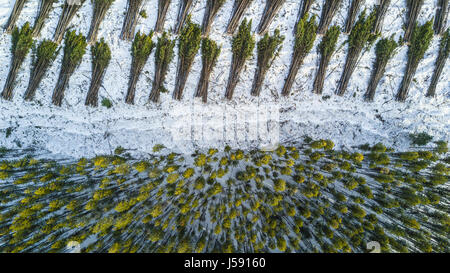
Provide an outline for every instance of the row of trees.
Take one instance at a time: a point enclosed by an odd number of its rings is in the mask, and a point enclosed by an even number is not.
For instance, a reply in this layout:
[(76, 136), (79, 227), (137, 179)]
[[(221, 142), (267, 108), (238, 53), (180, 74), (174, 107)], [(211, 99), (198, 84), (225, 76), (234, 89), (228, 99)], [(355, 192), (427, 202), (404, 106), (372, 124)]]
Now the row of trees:
[(332, 140), (314, 140), (306, 138), (302, 144), (294, 146), (278, 146), (274, 151), (250, 150), (234, 150), (230, 148), (200, 150), (188, 155), (177, 154), (157, 144), (145, 158), (133, 159), (124, 148), (116, 148), (113, 155), (75, 160), (49, 160), (47, 155), (31, 150), (16, 150), (0, 149), (0, 246), (3, 252), (65, 252), (69, 242), (78, 242), (82, 247), (81, 252), (162, 252), (166, 253), (221, 252), (367, 252), (367, 242), (378, 241), (382, 252), (450, 252), (448, 183), (450, 174), (447, 142), (437, 141), (426, 147), (415, 147), (401, 153), (380, 143), (343, 150), (335, 149)]

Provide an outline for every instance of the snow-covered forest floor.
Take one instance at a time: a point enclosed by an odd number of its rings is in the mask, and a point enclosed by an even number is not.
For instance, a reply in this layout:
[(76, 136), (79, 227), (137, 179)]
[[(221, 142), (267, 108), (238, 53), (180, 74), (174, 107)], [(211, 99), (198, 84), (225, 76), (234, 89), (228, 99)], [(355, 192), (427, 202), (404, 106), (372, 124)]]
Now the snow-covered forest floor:
[[(400, 103), (394, 100), (406, 66), (407, 45), (402, 46), (388, 64), (386, 73), (379, 85), (373, 104), (363, 100), (375, 56), (374, 47), (362, 56), (345, 95), (341, 97), (334, 95), (344, 64), (347, 50), (345, 42), (348, 35), (341, 35), (336, 52), (327, 71), (323, 96), (317, 96), (311, 92), (315, 74), (318, 68), (319, 55), (315, 46), (307, 57), (297, 76), (291, 97), (281, 97), (280, 93), (289, 68), (294, 40), (293, 31), (300, 5), (299, 0), (287, 0), (271, 25), (270, 31), (279, 28), (286, 37), (282, 50), (267, 74), (260, 97), (251, 97), (250, 90), (256, 66), (256, 50), (244, 69), (232, 101), (227, 101), (224, 96), (231, 62), (231, 36), (224, 34), (234, 1), (227, 1), (214, 21), (210, 37), (223, 46), (217, 67), (213, 70), (207, 105), (194, 96), (201, 70), (201, 54), (197, 55), (181, 102), (172, 99), (177, 61), (177, 56), (172, 62), (165, 82), (169, 93), (161, 94), (161, 104), (148, 103), (148, 99), (154, 74), (154, 51), (147, 62), (136, 90), (136, 105), (132, 106), (124, 103), (131, 63), (131, 42), (119, 40), (126, 7), (126, 0), (116, 0), (100, 27), (99, 38), (104, 37), (111, 48), (113, 56), (99, 93), (100, 97), (109, 99), (114, 104), (112, 108), (103, 107), (91, 108), (84, 105), (91, 74), (90, 50), (85, 55), (82, 63), (71, 78), (62, 107), (52, 106), (51, 99), (61, 64), (62, 50), (39, 87), (34, 102), (26, 102), (22, 99), (29, 80), (31, 53), (20, 70), (12, 102), (0, 100), (0, 145), (8, 148), (33, 146), (48, 150), (53, 153), (78, 157), (112, 153), (117, 145), (141, 153), (150, 152), (155, 144), (162, 144), (176, 151), (189, 152), (198, 147), (222, 147), (225, 143), (231, 146), (244, 148), (258, 145), (257, 131), (264, 135), (262, 128), (268, 119), (260, 116), (266, 114), (279, 122), (268, 131), (278, 136), (280, 142), (298, 142), (306, 135), (315, 139), (330, 138), (339, 146), (352, 146), (367, 143), (383, 142), (402, 150), (409, 147), (409, 133), (426, 132), (438, 139), (449, 140), (450, 100), (449, 65), (445, 67), (436, 90), (437, 98), (426, 98), (425, 94), (430, 82), (438, 49), (440, 37), (435, 36), (417, 71), (406, 102)], [(393, 0), (384, 21), (382, 37), (394, 35), (397, 39), (402, 36), (406, 13), (406, 0)], [(10, 65), (11, 36), (0, 30), (0, 86), (4, 85)], [(92, 15), (92, 1), (86, 1), (69, 26), (87, 35)], [(147, 33), (155, 27), (157, 8), (157, 0), (147, 0), (144, 7), (148, 17), (140, 19), (137, 29)], [(64, 1), (58, 1), (38, 40), (52, 38)], [(27, 21), (33, 24), (38, 8), (38, 0), (32, 0), (26, 4), (17, 23), (19, 27)], [(257, 27), (265, 4), (265, 0), (254, 0), (244, 17), (253, 20), (253, 30)], [(436, 6), (435, 0), (425, 0), (418, 19), (420, 24), (433, 18)], [(15, 0), (0, 0), (0, 25), (5, 25)], [(165, 24), (166, 31), (175, 25), (179, 1), (172, 1)], [(193, 9), (192, 20), (198, 24), (202, 21), (206, 0), (197, 0)], [(332, 24), (344, 25), (350, 0), (344, 1)], [(323, 1), (315, 1), (311, 12), (320, 16)], [(377, 0), (366, 0), (364, 7), (371, 8)], [(318, 35), (315, 44), (319, 43), (322, 37)]]

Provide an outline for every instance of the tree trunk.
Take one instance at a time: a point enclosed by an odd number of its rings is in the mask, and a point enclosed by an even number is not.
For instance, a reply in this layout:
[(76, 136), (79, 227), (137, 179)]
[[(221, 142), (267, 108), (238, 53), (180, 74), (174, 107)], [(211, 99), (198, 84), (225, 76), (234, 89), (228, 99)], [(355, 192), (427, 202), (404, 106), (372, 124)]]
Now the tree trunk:
[(158, 0), (158, 12), (157, 19), (155, 27), (155, 32), (162, 32), (164, 29), (164, 24), (166, 16), (171, 0)]
[(371, 102), (375, 99), (374, 98), (377, 87), (385, 72), (387, 62), (384, 62), (380, 63), (372, 72), (372, 73), (366, 93), (364, 96), (366, 101)]
[(229, 77), (226, 90), (226, 99), (231, 100), (233, 96), (234, 92), (236, 86), (239, 81), (239, 76), (244, 66), (245, 60), (244, 61), (240, 61), (236, 60), (233, 56), (233, 59)]
[(202, 27), (202, 35), (207, 36), (208, 36), (214, 19), (218, 12), (221, 7), (217, 3), (219, 2), (212, 0), (208, 0), (207, 3), (205, 14), (203, 18)]
[(125, 19), (123, 24), (122, 31), (120, 37), (122, 40), (126, 40), (130, 41), (134, 38), (134, 34), (137, 23), (138, 23), (139, 15), (144, 0), (128, 0), (127, 11)]
[(349, 81), (356, 67), (360, 53), (362, 49), (358, 49), (357, 48), (353, 49), (349, 49), (349, 50), (344, 68), (344, 70), (340, 80), (339, 83), (337, 91), (337, 95), (341, 96), (345, 94)]
[(173, 95), (173, 98), (177, 100), (181, 100), (182, 99), (183, 91), (185, 87), (186, 82), (189, 75), (193, 61), (194, 60), (188, 60), (180, 59), (179, 64), (177, 71), (177, 74), (175, 88)]
[(174, 31), (175, 34), (179, 34), (186, 20), (188, 14), (189, 14), (191, 7), (192, 9), (193, 0), (179, 0), (181, 1), (180, 6), (178, 11), (177, 22)]
[(46, 72), (50, 64), (50, 62), (46, 61), (40, 61), (40, 62), (36, 64), (36, 65), (31, 72), (28, 86), (24, 96), (25, 100), (30, 101), (34, 99), (35, 93), (35, 92)]
[(295, 52), (294, 54), (292, 63), (289, 71), (288, 76), (285, 81), (285, 83), (282, 91), (282, 95), (285, 96), (289, 96), (291, 90), (297, 74), (303, 62), (304, 58), (300, 56), (298, 52)]
[(24, 4), (29, 0), (16, 0), (9, 18), (5, 26), (5, 30), (7, 33), (11, 33), (15, 26), (15, 24), (24, 6)]
[(376, 17), (374, 25), (374, 29), (373, 33), (379, 33), (382, 31), (382, 27), (385, 15), (387, 11), (390, 4), (391, 0), (380, 0), (379, 2), (380, 4), (376, 6)]
[(438, 0), (438, 5), (436, 11), (435, 19), (434, 24), (434, 29), (436, 34), (441, 34), (446, 30), (446, 26), (448, 15), (448, 8), (449, 0)]
[(53, 1), (41, 0), (40, 3), (39, 8), (39, 12), (34, 24), (33, 31), (32, 35), (35, 37), (39, 36), (41, 31), (44, 26), (45, 21), (48, 17), (50, 13), (53, 8)]
[(54, 42), (58, 43), (59, 44), (62, 40), (64, 36), (66, 30), (70, 22), (73, 18), (76, 13), (81, 7), (85, 0), (80, 0), (80, 5), (70, 4), (68, 4), (68, 0), (66, 0), (64, 4), (62, 13), (55, 31), (54, 38), (53, 37)]
[(107, 6), (103, 6), (96, 8), (94, 6), (94, 10), (89, 31), (87, 38), (87, 42), (90, 44), (95, 43), (97, 39), (99, 28), (101, 23), (104, 19), (106, 15), (107, 11), (109, 7)]
[(238, 27), (241, 20), (245, 12), (245, 11), (253, 0), (235, 0), (232, 12), (232, 15), (228, 24), (226, 31), (227, 34), (232, 34), (235, 32)]
[(106, 69), (101, 69), (101, 68), (97, 66), (93, 69), (91, 82), (90, 86), (86, 99), (85, 104), (86, 106), (90, 106), (97, 107), (98, 105), (98, 91), (100, 87), (102, 81), (106, 72)]
[(145, 64), (143, 65), (138, 65), (133, 61), (131, 69), (130, 77), (128, 87), (126, 98), (125, 102), (128, 104), (133, 104), (134, 106), (135, 92), (137, 83), (139, 79), (141, 73)]
[(408, 61), (407, 68), (402, 81), (401, 86), (396, 96), (396, 100), (402, 102), (406, 100), (411, 83), (418, 65), (418, 63), (416, 62), (412, 62)]
[(12, 65), (9, 71), (5, 84), (2, 94), (2, 97), (7, 100), (12, 100), (13, 94), (13, 90), (15, 86), (15, 84), (16, 78), (20, 68), (22, 61), (20, 60), (12, 60)]
[(443, 56), (443, 51), (446, 49), (442, 50), (441, 50), (436, 61), (436, 64), (434, 72), (431, 80), (431, 84), (430, 85), (426, 95), (428, 97), (435, 97), (436, 93), (436, 87), (443, 70), (445, 66), (447, 60), (447, 56)]
[(364, 0), (353, 0), (351, 4), (351, 6), (349, 10), (345, 26), (345, 28), (344, 32), (346, 33), (350, 33), (356, 20), (358, 14), (362, 4), (364, 3)]
[(410, 42), (411, 37), (414, 30), (415, 26), (421, 7), (423, 3), (423, 0), (408, 0), (408, 15), (406, 28), (405, 32), (404, 41), (409, 42)]
[(318, 30), (317, 34), (325, 34), (334, 17), (336, 13), (339, 8), (340, 3), (341, 4), (342, 0), (326, 0), (326, 1), (322, 10), (321, 18), (319, 23)]
[(209, 79), (211, 71), (207, 71), (207, 69), (206, 65), (203, 65), (199, 82), (195, 96), (196, 97), (202, 97), (202, 101), (205, 103), (207, 103), (207, 99), (209, 84)]
[(285, 0), (267, 0), (265, 8), (261, 19), (258, 28), (258, 34), (261, 35), (267, 32), (269, 26), (273, 20), (275, 16), (281, 8), (282, 6), (285, 2)]
[(66, 69), (62, 68), (58, 78), (57, 84), (53, 93), (52, 98), (52, 103), (57, 106), (61, 106), (64, 95), (65, 90), (67, 87), (69, 83), (70, 78), (73, 73), (75, 69), (76, 68), (67, 67)]
[(328, 65), (331, 58), (331, 56), (327, 57), (328, 56), (322, 56), (320, 60), (319, 68), (314, 81), (313, 88), (313, 93), (320, 95), (322, 94), (325, 76)]

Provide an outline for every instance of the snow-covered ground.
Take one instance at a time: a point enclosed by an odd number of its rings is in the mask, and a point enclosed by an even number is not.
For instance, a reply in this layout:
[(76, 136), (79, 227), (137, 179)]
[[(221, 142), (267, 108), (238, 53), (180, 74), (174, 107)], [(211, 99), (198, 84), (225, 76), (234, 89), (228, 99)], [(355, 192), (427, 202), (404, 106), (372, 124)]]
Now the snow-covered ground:
[[(51, 105), (51, 95), (55, 86), (62, 59), (62, 50), (38, 89), (34, 102), (24, 102), (23, 96), (28, 83), (31, 59), (29, 54), (19, 74), (12, 102), (0, 100), (0, 147), (35, 146), (59, 154), (74, 156), (88, 156), (112, 152), (117, 145), (138, 152), (150, 152), (154, 144), (162, 144), (177, 151), (189, 152), (194, 148), (209, 146), (222, 147), (225, 143), (242, 148), (259, 145), (258, 136), (276, 135), (282, 143), (300, 141), (306, 135), (315, 138), (331, 138), (339, 146), (350, 146), (381, 141), (401, 149), (409, 147), (408, 134), (425, 131), (439, 139), (449, 139), (450, 118), (449, 95), (449, 65), (445, 67), (437, 88), (437, 97), (432, 99), (424, 96), (431, 80), (440, 37), (435, 37), (416, 73), (406, 103), (395, 102), (394, 97), (399, 87), (406, 64), (407, 45), (403, 46), (388, 64), (386, 73), (379, 85), (374, 102), (366, 104), (363, 100), (375, 56), (373, 48), (362, 56), (344, 97), (334, 95), (344, 64), (347, 50), (346, 35), (341, 35), (336, 53), (333, 57), (327, 72), (323, 97), (311, 93), (314, 77), (318, 67), (319, 55), (315, 47), (307, 57), (297, 76), (291, 97), (285, 98), (279, 95), (289, 68), (293, 43), (293, 31), (301, 1), (287, 0), (271, 25), (271, 31), (278, 27), (286, 37), (282, 50), (267, 75), (261, 95), (257, 99), (249, 94), (256, 66), (256, 51), (242, 73), (232, 101), (227, 101), (224, 97), (231, 61), (231, 36), (223, 34), (231, 12), (233, 1), (229, 0), (220, 11), (213, 24), (210, 37), (222, 45), (222, 53), (212, 75), (207, 105), (194, 96), (201, 69), (201, 55), (197, 54), (181, 103), (172, 99), (177, 61), (172, 61), (166, 82), (169, 93), (161, 94), (161, 104), (147, 103), (154, 72), (154, 51), (147, 63), (136, 90), (136, 106), (124, 103), (131, 61), (130, 51), (131, 43), (119, 39), (126, 8), (126, 0), (116, 0), (100, 27), (99, 38), (103, 36), (111, 48), (113, 56), (99, 93), (100, 99), (107, 98), (114, 103), (111, 109), (101, 106), (94, 108), (86, 107), (84, 103), (91, 76), (91, 59), (89, 50), (72, 77), (61, 108)], [(406, 12), (405, 0), (393, 0), (383, 23), (383, 36), (401, 37)], [(11, 36), (1, 32), (0, 37), (0, 86), (4, 85), (9, 69)], [(92, 15), (92, 2), (87, 0), (69, 26), (87, 35)], [(157, 0), (147, 0), (144, 7), (148, 16), (140, 20), (137, 30), (148, 32), (154, 27), (157, 11)], [(61, 13), (63, 0), (60, 0), (55, 6), (38, 40), (51, 39)], [(253, 20), (253, 29), (257, 28), (266, 0), (254, 0), (244, 16)], [(20, 26), (27, 21), (34, 22), (39, 1), (31, 0), (25, 6), (16, 25)], [(419, 24), (434, 17), (437, 0), (426, 0), (419, 16)], [(0, 0), (0, 25), (5, 25), (15, 0)], [(175, 24), (179, 1), (172, 0), (164, 28), (169, 29)], [(193, 21), (198, 23), (202, 21), (206, 0), (198, 0), (193, 9)], [(341, 8), (332, 24), (344, 25), (350, 0), (344, 0)], [(320, 16), (323, 1), (315, 1), (311, 12)], [(265, 122), (272, 118), (277, 124), (267, 129)], [(365, 7), (370, 8), (377, 0), (366, 0)], [(316, 46), (322, 39), (318, 36)]]

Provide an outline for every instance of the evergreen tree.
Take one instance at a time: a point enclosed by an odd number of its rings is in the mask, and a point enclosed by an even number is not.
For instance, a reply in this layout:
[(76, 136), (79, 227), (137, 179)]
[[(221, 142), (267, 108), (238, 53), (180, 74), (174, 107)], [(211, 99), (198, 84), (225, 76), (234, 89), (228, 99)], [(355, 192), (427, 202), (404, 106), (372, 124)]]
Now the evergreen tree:
[(307, 12), (302, 19), (298, 23), (296, 27), (295, 43), (294, 47), (294, 51), (289, 72), (284, 85), (282, 92), (283, 97), (289, 95), (296, 76), (305, 58), (312, 48), (316, 37), (317, 29), (316, 16), (311, 16), (309, 19), (309, 15)]
[(155, 32), (162, 32), (164, 28), (164, 23), (169, 6), (170, 6), (171, 0), (158, 0), (158, 12), (157, 19), (155, 27)]
[(97, 39), (98, 31), (101, 23), (104, 19), (106, 15), (107, 12), (111, 6), (113, 4), (114, 0), (92, 0), (93, 4), (93, 16), (92, 18), (88, 36), (87, 37), (88, 42), (91, 43), (95, 43)]
[(39, 36), (42, 29), (44, 25), (45, 21), (48, 17), (53, 8), (53, 4), (58, 1), (56, 0), (40, 0), (39, 9), (38, 14), (35, 21), (33, 29), (33, 36), (35, 37)]
[(28, 0), (16, 0), (14, 4), (13, 9), (7, 22), (5, 26), (5, 30), (7, 33), (11, 33), (14, 30), (16, 22), (25, 4)]
[(222, 48), (218, 46), (214, 41), (207, 38), (202, 39), (202, 49), (201, 47), (202, 55), (202, 69), (200, 78), (195, 96), (197, 97), (201, 97), (203, 102), (206, 103), (208, 94), (209, 82), (210, 76), (216, 64)]
[(182, 30), (179, 38), (178, 51), (178, 65), (176, 81), (175, 88), (173, 94), (173, 98), (177, 100), (181, 100), (184, 88), (191, 68), (195, 57), (200, 47), (201, 41), (201, 29), (199, 25), (192, 23), (189, 16), (187, 20), (185, 25)]
[(173, 58), (174, 52), (175, 40), (170, 40), (167, 33), (165, 32), (158, 38), (158, 42), (156, 47), (155, 60), (155, 77), (153, 82), (150, 96), (150, 100), (154, 102), (159, 102), (160, 92), (168, 92), (163, 85), (169, 66), (169, 65)]
[(232, 46), (232, 65), (230, 71), (228, 82), (225, 95), (228, 100), (231, 100), (233, 96), (234, 90), (239, 80), (239, 76), (243, 68), (246, 61), (252, 56), (253, 50), (255, 46), (255, 42), (254, 38), (251, 33), (251, 28), (252, 22), (251, 20), (247, 22), (247, 19), (244, 19), (240, 26), (237, 34), (233, 37)]
[(155, 45), (152, 40), (153, 34), (152, 30), (148, 35), (142, 34), (138, 31), (135, 36), (132, 46), (131, 53), (132, 57), (132, 61), (129, 81), (127, 93), (125, 102), (129, 104), (134, 104), (136, 85), (138, 81), (144, 67)]
[(63, 39), (68, 26), (78, 10), (82, 7), (86, 0), (81, 0), (77, 1), (71, 0), (65, 0), (63, 7), (63, 10), (58, 22), (54, 35), (53, 39), (54, 41), (55, 42), (59, 44)]
[(322, 9), (321, 19), (320, 20), (318, 28), (318, 34), (323, 34), (327, 32), (328, 28), (331, 23), (332, 20), (340, 6), (342, 2), (342, 0), (326, 0)]
[(15, 27), (12, 33), (12, 44), (11, 48), (12, 58), (11, 65), (5, 84), (2, 94), (2, 97), (7, 100), (11, 100), (13, 96), (13, 90), (15, 86), (15, 81), (20, 68), (26, 56), (30, 50), (32, 46), (33, 42), (32, 35), (32, 30), (29, 23), (27, 21), (21, 28)]
[(264, 34), (268, 29), (275, 16), (281, 8), (282, 6), (285, 2), (285, 0), (268, 0), (267, 2), (266, 0), (266, 5), (258, 27), (258, 34)]
[(445, 32), (447, 20), (448, 18), (449, 4), (449, 0), (438, 0), (438, 6), (437, 6), (435, 18), (434, 25), (435, 34), (441, 34)]
[(188, 18), (188, 14), (189, 14), (193, 6), (193, 0), (180, 0), (180, 2), (177, 19), (177, 23), (174, 29), (174, 33), (177, 34), (179, 34)]
[(55, 59), (59, 51), (58, 46), (55, 42), (48, 40), (43, 40), (35, 50), (33, 50), (33, 56), (32, 67), (30, 75), (29, 82), (27, 89), (25, 93), (25, 100), (31, 101), (34, 98), (36, 90), (49, 68)]
[(76, 68), (81, 64), (82, 58), (85, 53), (87, 45), (86, 38), (82, 34), (78, 34), (74, 31), (67, 31), (65, 39), (64, 54), (60, 71), (57, 83), (53, 93), (52, 99), (52, 103), (57, 106), (61, 106), (64, 96), (64, 92), (67, 87), (69, 83), (70, 78), (74, 72)]
[(234, 34), (239, 25), (240, 22), (246, 10), (250, 5), (253, 1), (254, 0), (235, 0), (233, 7), (232, 13), (226, 31), (226, 33), (230, 34)]
[(348, 14), (347, 19), (345, 25), (344, 32), (346, 33), (350, 33), (352, 29), (360, 9), (363, 4), (365, 0), (352, 0), (351, 5), (348, 11)]
[(405, 101), (408, 94), (409, 88), (419, 63), (423, 58), (426, 51), (429, 48), (433, 35), (432, 21), (429, 21), (421, 26), (416, 25), (413, 32), (411, 36), (411, 40), (408, 51), (408, 56), (407, 67), (399, 90), (395, 98), (399, 101)]
[(108, 66), (111, 59), (111, 51), (107, 43), (106, 43), (103, 38), (97, 42), (91, 47), (92, 63), (92, 75), (90, 87), (86, 98), (85, 105), (89, 105), (97, 108), (98, 102), (98, 91), (106, 71), (107, 66)]
[(131, 41), (135, 35), (135, 29), (138, 22), (139, 16), (140, 13), (144, 3), (144, 0), (128, 0), (127, 3), (127, 10), (122, 29), (120, 37), (121, 39)]
[(406, 0), (407, 4), (408, 11), (407, 12), (407, 20), (405, 33), (404, 37), (404, 41), (409, 42), (411, 42), (411, 40), (417, 20), (420, 11), (423, 4), (424, 0)]
[(225, 4), (226, 0), (207, 0), (206, 6), (206, 10), (203, 18), (202, 29), (202, 35), (208, 36), (207, 35), (209, 34), (213, 21), (221, 7)]

